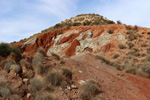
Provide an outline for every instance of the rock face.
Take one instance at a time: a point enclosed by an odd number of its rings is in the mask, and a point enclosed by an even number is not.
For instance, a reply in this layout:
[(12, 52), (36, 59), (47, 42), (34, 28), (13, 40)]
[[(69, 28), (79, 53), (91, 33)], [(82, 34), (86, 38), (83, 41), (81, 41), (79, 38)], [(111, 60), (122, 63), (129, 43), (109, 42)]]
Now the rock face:
[[(97, 52), (101, 51), (102, 47), (114, 40), (121, 41), (125, 41), (125, 37), (124, 35), (120, 33), (110, 34), (108, 33), (108, 29), (112, 27), (114, 28), (114, 26), (112, 25), (108, 25), (108, 27), (102, 26), (94, 27), (96, 26), (84, 26), (72, 27), (69, 29), (63, 28), (52, 32), (48, 32), (40, 35), (36, 37), (34, 37), (30, 39), (24, 43), (25, 51), (26, 52), (33, 54), (36, 50), (37, 48), (41, 46), (46, 50), (48, 55), (50, 55), (50, 52), (55, 52), (53, 53), (59, 54), (63, 56), (71, 56), (75, 54), (75, 55), (81, 53), (85, 51), (88, 52)], [(119, 30), (119, 27), (124, 28), (126, 27), (122, 25), (118, 25), (118, 28), (115, 30)], [(59, 33), (61, 32), (62, 34)]]
[[(127, 26), (125, 25), (114, 24), (110, 24), (105, 26), (104, 25), (100, 26), (73, 26), (68, 29), (69, 28), (63, 28), (53, 31), (45, 33), (42, 34), (36, 37), (34, 37), (30, 39), (24, 43), (25, 48), (24, 52), (31, 53), (29, 54), (33, 54), (35, 53), (37, 48), (41, 46), (46, 50), (48, 56), (49, 55), (50, 57), (51, 52), (58, 54), (62, 56), (68, 56), (77, 55), (84, 52), (92, 52), (94, 53), (105, 52), (103, 53), (107, 52), (107, 54), (115, 52), (119, 50), (118, 48), (118, 44), (126, 44), (126, 43), (128, 40), (127, 34), (126, 34), (129, 30), (126, 29)], [(141, 33), (142, 28), (139, 28), (137, 34)], [(113, 33), (109, 33), (110, 30), (113, 30)], [(150, 30), (145, 28), (145, 31), (149, 31)]]

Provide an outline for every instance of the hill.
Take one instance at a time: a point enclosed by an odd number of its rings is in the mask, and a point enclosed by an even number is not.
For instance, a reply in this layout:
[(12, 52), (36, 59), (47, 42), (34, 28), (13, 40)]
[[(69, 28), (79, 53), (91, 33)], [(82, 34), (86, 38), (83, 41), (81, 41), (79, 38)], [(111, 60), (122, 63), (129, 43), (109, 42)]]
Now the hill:
[[(44, 30), (39, 33), (21, 41), (12, 43), (10, 46), (16, 46), (22, 50), (21, 56), (17, 57), (16, 55), (11, 53), (7, 58), (1, 57), (1, 66), (0, 75), (2, 79), (0, 81), (0, 88), (6, 91), (0, 91), (0, 96), (4, 98), (19, 98), (25, 100), (83, 100), (150, 100), (149, 91), (150, 87), (149, 83), (150, 73), (150, 29), (136, 26), (132, 26), (123, 24), (119, 21), (116, 23), (101, 16), (97, 14), (81, 14), (74, 17), (61, 22), (49, 28)], [(14, 92), (12, 87), (13, 87), (19, 91)], [(7, 88), (2, 88), (4, 86)]]

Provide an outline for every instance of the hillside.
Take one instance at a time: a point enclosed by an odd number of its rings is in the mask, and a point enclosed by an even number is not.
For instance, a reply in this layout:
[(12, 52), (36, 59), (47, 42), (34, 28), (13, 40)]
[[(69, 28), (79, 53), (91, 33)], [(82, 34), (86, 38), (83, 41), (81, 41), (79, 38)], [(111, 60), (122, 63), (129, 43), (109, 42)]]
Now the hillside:
[[(150, 86), (150, 42), (150, 29), (141, 27), (122, 24), (118, 20), (117, 24), (114, 22), (97, 14), (81, 14), (61, 22), (30, 37), (21, 41), (12, 43), (10, 46), (16, 46), (22, 50), (21, 54), (19, 57), (12, 53), (6, 58), (0, 57), (1, 68), (0, 73), (0, 97), (3, 98), (13, 100), (81, 100), (150, 100), (149, 92)], [(9, 99), (11, 98), (17, 98), (15, 99)]]

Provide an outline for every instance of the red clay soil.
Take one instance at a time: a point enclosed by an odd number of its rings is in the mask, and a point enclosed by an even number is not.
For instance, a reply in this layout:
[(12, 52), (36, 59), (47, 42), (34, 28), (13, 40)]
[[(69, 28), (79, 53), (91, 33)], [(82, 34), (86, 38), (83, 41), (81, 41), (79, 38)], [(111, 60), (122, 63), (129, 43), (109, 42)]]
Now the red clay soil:
[[(108, 65), (107, 65), (100, 60), (89, 54), (88, 54), (80, 56), (72, 57), (72, 59), (66, 59), (66, 65), (71, 66), (74, 68), (73, 80), (78, 87), (80, 87), (80, 83), (79, 85), (78, 81), (82, 80), (86, 81), (88, 79), (93, 79), (97, 81), (99, 86), (101, 86), (102, 94), (98, 94), (100, 95), (106, 100), (150, 100), (150, 80), (146, 78), (129, 74), (116, 70), (115, 68)], [(79, 93), (77, 93), (73, 95), (77, 95)], [(81, 71), (82, 71), (82, 73), (78, 72)]]
[(67, 50), (66, 52), (66, 56), (72, 56), (75, 52), (77, 46), (81, 44), (79, 42), (76, 38), (71, 45)]

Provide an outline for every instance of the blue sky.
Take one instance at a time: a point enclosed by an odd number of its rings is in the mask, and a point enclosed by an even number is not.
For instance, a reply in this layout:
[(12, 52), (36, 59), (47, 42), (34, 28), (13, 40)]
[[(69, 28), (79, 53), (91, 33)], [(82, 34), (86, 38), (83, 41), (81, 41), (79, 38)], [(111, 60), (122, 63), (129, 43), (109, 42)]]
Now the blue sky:
[(145, 27), (150, 27), (150, 17), (149, 19), (150, 13), (150, 0), (0, 0), (0, 42), (9, 42), (18, 41), (21, 39), (27, 38), (32, 35), (41, 31), (42, 30), (54, 25), (61, 21), (63, 21), (79, 14), (90, 13), (100, 14), (101, 15), (108, 18), (108, 19), (116, 21), (119, 20), (125, 24), (142, 26)]

